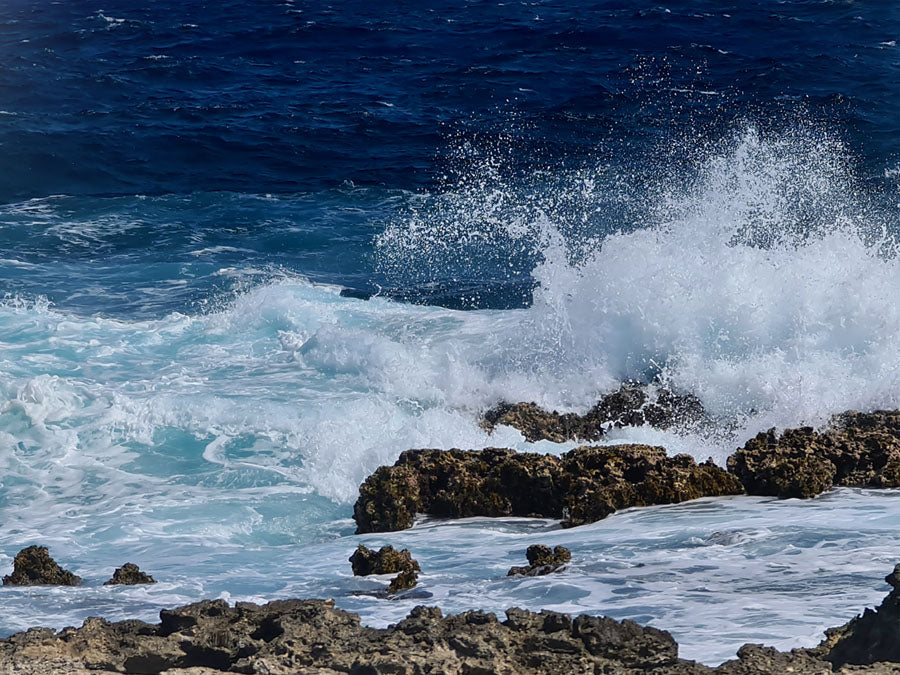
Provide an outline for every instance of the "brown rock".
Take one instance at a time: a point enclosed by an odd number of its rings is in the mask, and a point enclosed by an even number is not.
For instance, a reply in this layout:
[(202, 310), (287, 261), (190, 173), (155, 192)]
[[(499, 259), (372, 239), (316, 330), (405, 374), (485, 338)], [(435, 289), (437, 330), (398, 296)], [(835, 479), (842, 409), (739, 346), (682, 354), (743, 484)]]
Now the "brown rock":
[(417, 561), (412, 558), (408, 548), (397, 552), (391, 545), (383, 546), (380, 550), (375, 551), (360, 544), (349, 559), (355, 576), (364, 576), (374, 574), (388, 574), (399, 573), (389, 584), (388, 593), (394, 593), (414, 587), (417, 583), (418, 574), (421, 570)]
[(60, 567), (50, 556), (47, 548), (43, 546), (31, 546), (20, 551), (15, 557), (13, 573), (3, 578), (3, 585), (16, 586), (53, 585), (75, 586), (81, 584), (82, 579), (71, 572)]
[(695, 396), (674, 393), (666, 389), (653, 388), (634, 383), (625, 383), (618, 390), (605, 395), (584, 415), (544, 410), (534, 403), (501, 403), (486, 412), (482, 420), (482, 427), (490, 433), (498, 426), (510, 426), (520, 431), (528, 442), (543, 440), (562, 442), (573, 440), (598, 441), (609, 427), (640, 426), (647, 424), (655, 428), (666, 429), (678, 426), (692, 427), (702, 423), (706, 415), (701, 403)]
[(391, 574), (406, 570), (421, 571), (418, 562), (412, 558), (408, 548), (397, 551), (391, 546), (383, 546), (380, 550), (375, 551), (360, 544), (349, 559), (355, 576), (364, 576), (374, 574)]
[(444, 617), (437, 608), (416, 607), (404, 621), (383, 630), (362, 627), (356, 615), (336, 609), (330, 600), (284, 600), (261, 605), (239, 602), (234, 608), (221, 601), (205, 601), (161, 613), (162, 623), (154, 626), (135, 621), (112, 623), (99, 619), (88, 619), (82, 628), (19, 634), (0, 642), (0, 672), (52, 672), (28, 667), (62, 663), (72, 669), (60, 672), (81, 672), (78, 667), (129, 673), (190, 672), (303, 673), (418, 673), (648, 673), (660, 675), (697, 675), (711, 672), (709, 668), (677, 658), (677, 645), (668, 633), (631, 622), (584, 616), (575, 618), (553, 612), (533, 613), (513, 608), (502, 623), (493, 614), (475, 611)]
[(132, 563), (126, 563), (121, 567), (116, 569), (111, 579), (104, 583), (104, 585), (127, 585), (150, 584), (156, 583), (154, 579), (149, 575), (141, 571), (138, 566)]
[(828, 427), (820, 431), (807, 427), (786, 430), (779, 436), (774, 429), (759, 434), (728, 458), (727, 467), (739, 478), (749, 494), (810, 498), (834, 486), (869, 487), (900, 487), (900, 411), (882, 411), (863, 413), (851, 411), (834, 417)]
[(525, 567), (513, 567), (508, 571), (507, 576), (521, 575), (528, 576), (541, 576), (564, 569), (565, 564), (571, 561), (571, 552), (568, 548), (561, 546), (556, 546), (552, 551), (547, 545), (530, 545), (525, 552), (529, 565)]
[(393, 467), (381, 467), (363, 483), (354, 510), (358, 533), (399, 530), (411, 526), (416, 513), (458, 518), (477, 516), (517, 516), (563, 518), (565, 527), (596, 521), (621, 508), (653, 504), (674, 503), (699, 497), (742, 493), (743, 489), (737, 479), (709, 461), (699, 465), (687, 454), (669, 458), (663, 448), (638, 445), (575, 448), (561, 457), (494, 448), (477, 451), (412, 450), (403, 452)]
[(804, 650), (795, 650), (786, 653), (780, 652), (773, 648), (755, 644), (746, 644), (738, 650), (738, 659), (725, 662), (714, 671), (723, 675), (761, 675), (765, 674), (816, 675), (829, 675), (833, 672), (830, 664), (810, 654)]
[(510, 426), (521, 432), (527, 441), (547, 440), (560, 443), (570, 440), (579, 440), (592, 441), (599, 440), (603, 435), (604, 431), (601, 425), (595, 425), (592, 419), (572, 413), (561, 414), (554, 410), (549, 412), (541, 408), (536, 403), (501, 403), (485, 413), (481, 426), (490, 433), (498, 426)]
[(391, 581), (387, 589), (389, 594), (393, 594), (405, 590), (411, 589), (417, 585), (418, 575), (414, 569), (409, 568), (400, 571), (398, 575)]
[[(262, 605), (241, 602), (232, 607), (222, 600), (201, 602), (160, 612), (161, 623), (154, 625), (132, 620), (114, 623), (89, 617), (81, 628), (67, 628), (58, 632), (37, 628), (0, 640), (0, 673), (85, 675), (90, 672), (159, 673), (206, 675), (222, 671), (245, 673), (477, 673), (606, 673), (620, 675), (755, 675), (900, 674), (900, 564), (886, 579), (894, 587), (876, 611), (869, 610), (840, 628), (829, 630), (820, 647), (782, 652), (760, 645), (743, 645), (736, 658), (714, 669), (678, 658), (678, 646), (668, 632), (632, 622), (584, 615), (576, 617), (549, 611), (537, 613), (515, 608), (507, 610), (505, 622), (481, 610), (444, 617), (438, 608), (415, 607), (404, 620), (383, 630), (362, 627), (357, 615), (336, 609), (332, 600), (281, 600)], [(547, 560), (549, 547), (534, 546), (528, 560), (537, 563)]]
[(577, 448), (561, 456), (562, 473), (560, 483), (564, 491), (568, 517), (562, 522), (564, 528), (598, 521), (617, 510), (635, 506), (678, 503), (706, 496), (719, 496), (740, 494), (744, 491), (738, 480), (709, 460), (698, 465), (691, 456), (684, 454), (668, 457), (664, 448), (641, 445), (618, 445)]

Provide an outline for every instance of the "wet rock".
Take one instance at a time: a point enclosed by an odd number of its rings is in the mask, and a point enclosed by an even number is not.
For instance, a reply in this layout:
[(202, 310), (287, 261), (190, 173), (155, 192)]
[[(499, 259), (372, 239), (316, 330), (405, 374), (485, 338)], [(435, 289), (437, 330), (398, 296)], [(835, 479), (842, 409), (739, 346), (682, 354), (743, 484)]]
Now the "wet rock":
[(81, 584), (82, 579), (71, 572), (60, 567), (50, 556), (47, 548), (43, 546), (30, 546), (20, 551), (16, 556), (13, 563), (14, 567), (12, 575), (3, 576), (3, 586), (12, 586), (55, 585), (75, 586)]
[(357, 523), (357, 533), (394, 531), (408, 528), (412, 526), (416, 513), (422, 511), (422, 501), (419, 494), (419, 473), (411, 468), (395, 464), (391, 467), (385, 466), (380, 467), (360, 486), (360, 496), (354, 506), (354, 518)]
[(407, 570), (421, 571), (418, 562), (413, 559), (408, 548), (397, 551), (390, 545), (384, 546), (377, 551), (368, 548), (360, 544), (349, 559), (354, 575), (361, 576), (376, 574), (391, 574)]
[(390, 545), (384, 546), (377, 551), (368, 548), (360, 544), (349, 559), (355, 576), (365, 576), (373, 574), (388, 574), (399, 573), (390, 583), (388, 589), (389, 594), (412, 588), (417, 585), (417, 572), (421, 571), (419, 564), (411, 555), (408, 549), (397, 551)]
[(342, 297), (364, 300), (370, 300), (373, 294), (371, 292), (363, 290), (346, 287), (341, 289), (339, 295)]
[(620, 389), (604, 396), (584, 415), (544, 410), (534, 403), (501, 403), (486, 412), (482, 420), (482, 427), (490, 433), (498, 426), (510, 426), (520, 431), (528, 442), (543, 440), (562, 442), (573, 440), (588, 441), (598, 441), (609, 427), (640, 426), (647, 425), (661, 429), (698, 426), (705, 418), (705, 412), (698, 398), (688, 394), (677, 394), (667, 389), (629, 383), (621, 385)]
[(557, 546), (551, 550), (547, 545), (530, 545), (525, 552), (529, 565), (525, 567), (512, 567), (508, 572), (507, 576), (521, 575), (528, 576), (541, 576), (564, 569), (565, 564), (571, 561), (571, 552), (567, 547)]
[(511, 403), (501, 403), (485, 413), (481, 426), (490, 433), (498, 426), (510, 426), (521, 432), (527, 441), (547, 440), (560, 443), (570, 440), (594, 441), (600, 439), (604, 432), (603, 427), (587, 416), (580, 416), (574, 413), (559, 413), (555, 411), (546, 411), (533, 402)]
[(565, 526), (594, 522), (621, 508), (654, 504), (675, 503), (704, 496), (738, 494), (744, 491), (738, 480), (710, 461), (698, 465), (689, 455), (667, 456), (664, 448), (639, 445), (576, 448), (559, 457), (534, 453), (518, 453), (510, 449), (490, 448), (480, 451), (442, 450), (412, 450), (404, 452), (392, 467), (379, 467), (363, 484), (354, 511), (358, 533), (400, 530), (411, 526), (416, 514), (458, 518), (481, 516), (495, 517), (514, 516), (560, 518)]
[(391, 581), (387, 589), (389, 594), (393, 594), (405, 590), (411, 589), (417, 585), (418, 577), (416, 570), (409, 568), (400, 571), (398, 575), (393, 579)]
[(773, 648), (757, 644), (746, 644), (738, 650), (738, 659), (725, 662), (714, 671), (723, 675), (771, 675), (780, 674), (803, 675), (829, 675), (833, 672), (830, 664), (805, 650), (794, 650), (790, 652), (780, 652)]
[(819, 431), (809, 427), (785, 430), (780, 436), (774, 429), (759, 434), (728, 458), (727, 468), (737, 476), (750, 494), (786, 497), (811, 497), (835, 486), (868, 487), (900, 487), (900, 411), (881, 411), (862, 413), (851, 411), (834, 417), (828, 427)]
[(149, 575), (140, 570), (138, 566), (132, 563), (126, 563), (121, 567), (116, 569), (111, 579), (104, 583), (104, 585), (127, 585), (150, 584), (156, 583), (154, 579)]
[(665, 448), (632, 444), (624, 445), (577, 448), (561, 456), (562, 475), (561, 479), (568, 517), (561, 523), (565, 528), (601, 520), (617, 510), (637, 506), (678, 503), (706, 496), (719, 496), (741, 494), (743, 489), (739, 481), (709, 459), (699, 464), (689, 455), (684, 454), (668, 457)]

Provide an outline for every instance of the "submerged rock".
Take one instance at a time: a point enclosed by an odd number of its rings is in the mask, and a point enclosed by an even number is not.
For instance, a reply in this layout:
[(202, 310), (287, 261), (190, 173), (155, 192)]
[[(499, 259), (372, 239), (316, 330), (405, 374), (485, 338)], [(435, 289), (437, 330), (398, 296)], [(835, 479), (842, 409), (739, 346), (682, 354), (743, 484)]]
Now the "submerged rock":
[(12, 586), (57, 585), (74, 586), (81, 584), (82, 579), (71, 572), (60, 567), (50, 556), (47, 547), (41, 546), (31, 546), (22, 550), (15, 556), (13, 574), (3, 577), (3, 586)]
[(486, 412), (482, 421), (482, 427), (490, 433), (498, 426), (510, 426), (520, 431), (528, 442), (543, 440), (562, 442), (573, 440), (588, 441), (598, 441), (609, 427), (640, 426), (646, 424), (658, 429), (667, 429), (677, 426), (697, 426), (705, 417), (705, 412), (698, 398), (688, 394), (677, 394), (667, 390), (629, 383), (622, 385), (620, 389), (604, 396), (584, 415), (544, 410), (534, 403), (501, 403)]
[(151, 584), (156, 583), (154, 579), (149, 575), (140, 570), (138, 566), (132, 563), (128, 562), (121, 567), (116, 569), (111, 579), (104, 583), (104, 585), (128, 585)]
[(411, 555), (408, 549), (397, 551), (390, 545), (384, 546), (377, 551), (368, 548), (360, 544), (349, 559), (355, 576), (365, 576), (375, 574), (389, 574), (398, 573), (388, 586), (388, 593), (394, 593), (412, 588), (417, 584), (418, 577), (417, 573), (421, 571), (419, 564)]
[(516, 452), (509, 449), (493, 448), (477, 451), (412, 450), (404, 452), (393, 466), (378, 468), (363, 484), (353, 511), (358, 533), (401, 530), (412, 526), (415, 514), (427, 514), (439, 517), (506, 516), (564, 518), (563, 526), (572, 526), (600, 520), (616, 510), (633, 506), (674, 503), (700, 497), (739, 494), (743, 490), (738, 480), (710, 461), (698, 465), (688, 454), (668, 457), (664, 448), (639, 445), (577, 447), (561, 456)]
[(409, 549), (397, 551), (390, 545), (384, 546), (377, 551), (368, 548), (360, 544), (349, 559), (355, 576), (364, 576), (374, 574), (390, 574), (409, 569), (421, 571), (418, 562), (412, 558)]
[(392, 594), (415, 587), (418, 581), (418, 574), (421, 570), (417, 561), (413, 559), (408, 549), (397, 551), (390, 545), (384, 546), (377, 551), (368, 548), (360, 544), (349, 559), (355, 576), (363, 576), (374, 574), (390, 574), (397, 573), (396, 577), (392, 579), (386, 592)]
[(835, 486), (868, 487), (900, 487), (900, 411), (881, 411), (862, 413), (850, 411), (834, 417), (829, 427), (820, 431), (807, 427), (786, 430), (780, 435), (773, 429), (759, 434), (728, 458), (727, 466), (740, 480), (749, 494), (785, 497), (811, 497)]
[(556, 546), (552, 551), (547, 545), (530, 545), (525, 552), (529, 565), (525, 567), (511, 567), (506, 576), (525, 575), (523, 576), (542, 576), (564, 569), (565, 564), (571, 561), (571, 552), (568, 548), (561, 546)]
[(400, 571), (396, 577), (390, 582), (387, 590), (389, 594), (394, 594), (404, 590), (410, 589), (416, 586), (418, 582), (418, 577), (416, 569), (408, 568)]

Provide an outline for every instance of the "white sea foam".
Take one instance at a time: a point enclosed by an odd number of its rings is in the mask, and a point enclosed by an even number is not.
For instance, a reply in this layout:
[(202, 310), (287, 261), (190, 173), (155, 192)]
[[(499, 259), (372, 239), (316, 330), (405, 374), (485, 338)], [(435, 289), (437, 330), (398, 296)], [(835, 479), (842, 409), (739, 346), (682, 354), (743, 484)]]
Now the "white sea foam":
[(802, 135), (766, 141), (752, 130), (698, 166), (688, 187), (658, 187), (643, 197), (642, 226), (599, 238), (563, 219), (588, 214), (610, 195), (608, 179), (584, 175), (555, 184), (556, 193), (516, 202), (495, 183), (443, 196), (438, 208), (426, 207), (388, 230), (379, 242), (383, 263), (410, 264), (420, 255), (422, 270), (472, 247), (530, 246), (539, 250), (533, 306), (524, 310), (461, 311), (401, 304), (380, 298), (364, 301), (339, 297), (337, 290), (289, 276), (249, 290), (217, 313), (140, 322), (77, 318), (43, 307), (4, 306), (0, 338), (22, 357), (3, 364), (9, 389), (6, 415), (18, 408), (39, 433), (77, 441), (81, 454), (135, 443), (154, 448), (158, 434), (182, 433), (202, 443), (253, 444), (261, 465), (340, 502), (352, 501), (362, 478), (409, 447), (527, 446), (517, 432), (503, 428), (490, 437), (477, 426), (480, 413), (499, 400), (533, 400), (544, 405), (582, 410), (624, 379), (659, 378), (699, 397), (728, 433), (697, 438), (648, 429), (618, 430), (610, 441), (639, 440), (722, 460), (746, 437), (764, 428), (822, 422), (841, 410), (896, 407), (900, 401), (900, 305), (895, 299), (900, 272), (883, 215), (862, 202), (836, 142)]

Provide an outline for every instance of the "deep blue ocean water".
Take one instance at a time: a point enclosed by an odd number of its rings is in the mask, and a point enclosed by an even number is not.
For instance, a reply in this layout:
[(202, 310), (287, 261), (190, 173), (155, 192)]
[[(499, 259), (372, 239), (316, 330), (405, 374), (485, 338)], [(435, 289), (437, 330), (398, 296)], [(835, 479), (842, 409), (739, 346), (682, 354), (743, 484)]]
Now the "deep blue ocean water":
[[(530, 444), (510, 429), (487, 436), (476, 423), (484, 410), (503, 398), (579, 410), (626, 379), (658, 380), (698, 396), (721, 425), (713, 435), (619, 429), (610, 439), (649, 442), (720, 461), (760, 429), (821, 423), (847, 408), (900, 407), (900, 264), (897, 253), (900, 164), (900, 9), (887, 2), (592, 2), (320, 3), (285, 1), (8, 2), (0, 6), (0, 463), (0, 563), (28, 544), (43, 543), (89, 581), (84, 589), (2, 589), (0, 631), (77, 622), (91, 614), (152, 617), (160, 607), (212, 596), (255, 599), (330, 595), (373, 625), (385, 625), (425, 599), (450, 610), (521, 605), (635, 618), (674, 631), (686, 656), (717, 663), (747, 640), (802, 645), (882, 595), (880, 580), (896, 560), (896, 493), (842, 491), (808, 503), (734, 499), (624, 513), (565, 533), (542, 521), (427, 523), (407, 533), (363, 540), (411, 545), (426, 572), (416, 593), (393, 602), (363, 593), (382, 583), (352, 578), (344, 561), (357, 543), (349, 517), (359, 481), (408, 447), (510, 447), (558, 452), (551, 443)], [(537, 540), (572, 546), (574, 569), (553, 579), (505, 580), (505, 572)], [(126, 559), (140, 564), (165, 583), (135, 590), (96, 587)]]

